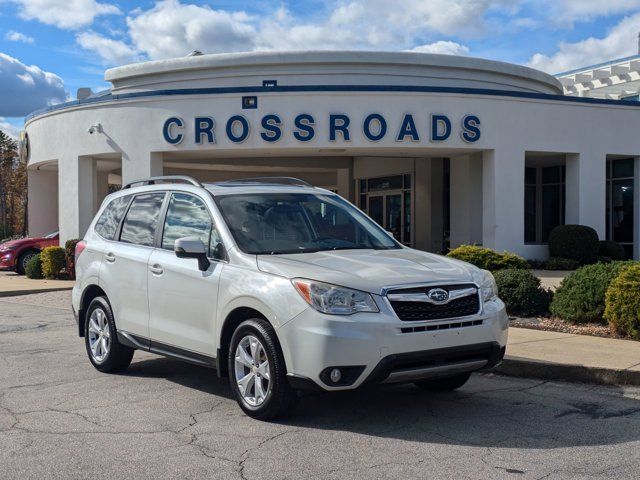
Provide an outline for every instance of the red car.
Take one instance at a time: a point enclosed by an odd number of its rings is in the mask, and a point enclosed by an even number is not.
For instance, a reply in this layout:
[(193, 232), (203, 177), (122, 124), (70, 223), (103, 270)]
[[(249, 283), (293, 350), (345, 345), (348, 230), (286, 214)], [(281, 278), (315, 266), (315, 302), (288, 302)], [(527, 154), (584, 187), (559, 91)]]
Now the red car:
[(46, 247), (59, 245), (59, 232), (55, 231), (48, 234), (41, 238), (27, 238), (9, 241), (0, 245), (0, 270), (14, 270), (19, 274), (23, 275), (28, 261)]

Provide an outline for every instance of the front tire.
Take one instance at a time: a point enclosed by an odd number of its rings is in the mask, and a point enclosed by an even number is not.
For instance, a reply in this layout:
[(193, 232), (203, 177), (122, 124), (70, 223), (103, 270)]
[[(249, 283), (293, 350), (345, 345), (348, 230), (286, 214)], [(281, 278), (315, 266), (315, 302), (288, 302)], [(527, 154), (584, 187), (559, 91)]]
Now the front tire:
[(85, 321), (85, 345), (90, 361), (97, 370), (106, 373), (116, 373), (125, 371), (131, 362), (135, 350), (118, 342), (112, 310), (109, 303), (105, 297), (96, 297), (90, 304), (86, 312)]
[(420, 381), (414, 382), (417, 387), (426, 391), (439, 392), (452, 391), (461, 387), (468, 381), (471, 375), (471, 371), (453, 376)]
[(238, 326), (233, 335), (229, 346), (228, 365), (230, 383), (235, 398), (242, 410), (250, 417), (261, 420), (270, 420), (287, 415), (292, 411), (297, 400), (297, 395), (288, 382), (286, 375), (286, 365), (275, 332), (270, 324), (262, 319), (251, 319), (245, 321)]
[(26, 267), (28, 262), (40, 252), (33, 250), (29, 250), (29, 251), (22, 253), (19, 257), (16, 263), (16, 272), (20, 275), (25, 275), (26, 271)]

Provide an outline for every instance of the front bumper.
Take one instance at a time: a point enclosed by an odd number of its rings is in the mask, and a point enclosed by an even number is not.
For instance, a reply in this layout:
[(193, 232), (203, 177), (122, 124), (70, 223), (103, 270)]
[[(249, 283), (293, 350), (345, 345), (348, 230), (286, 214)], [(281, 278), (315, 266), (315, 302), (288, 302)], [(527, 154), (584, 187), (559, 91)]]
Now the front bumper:
[(15, 255), (11, 252), (0, 252), (0, 270), (15, 270)]
[[(507, 339), (508, 319), (503, 302), (499, 300), (486, 303), (481, 314), (470, 317), (432, 321), (400, 321), (390, 309), (384, 308), (377, 314), (361, 313), (349, 316), (335, 316), (322, 314), (310, 308), (279, 328), (277, 332), (285, 357), (290, 382), (294, 387), (303, 389), (344, 390), (384, 382), (404, 382), (490, 368), (499, 363), (504, 355)], [(333, 368), (341, 368), (346, 375), (339, 383), (332, 383), (327, 373)]]

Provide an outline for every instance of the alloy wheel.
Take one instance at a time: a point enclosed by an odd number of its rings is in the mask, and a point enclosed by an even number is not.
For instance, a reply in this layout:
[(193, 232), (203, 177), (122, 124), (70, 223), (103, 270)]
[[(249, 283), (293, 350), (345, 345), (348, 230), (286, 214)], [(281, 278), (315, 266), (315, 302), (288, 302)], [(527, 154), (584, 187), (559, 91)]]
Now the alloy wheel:
[(88, 331), (89, 337), (89, 343), (92, 359), (98, 363), (102, 363), (108, 356), (111, 344), (109, 324), (106, 313), (100, 308), (97, 308), (92, 311), (89, 321)]
[(258, 407), (264, 402), (268, 395), (271, 387), (269, 362), (265, 348), (258, 338), (252, 335), (247, 335), (242, 338), (237, 346), (235, 354), (235, 377), (237, 385), (244, 402), (251, 407)]

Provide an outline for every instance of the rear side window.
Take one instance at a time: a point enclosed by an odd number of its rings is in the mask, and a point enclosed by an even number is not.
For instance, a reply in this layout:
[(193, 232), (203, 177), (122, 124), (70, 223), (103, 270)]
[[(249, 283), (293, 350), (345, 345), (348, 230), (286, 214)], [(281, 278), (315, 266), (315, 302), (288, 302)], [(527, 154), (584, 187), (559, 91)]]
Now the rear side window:
[(122, 228), (120, 239), (123, 242), (146, 246), (153, 246), (156, 228), (159, 218), (165, 193), (152, 193), (136, 196), (134, 199), (126, 215)]
[(111, 201), (100, 216), (95, 227), (95, 231), (102, 237), (108, 240), (115, 240), (117, 229), (124, 214), (127, 206), (131, 198), (131, 194), (126, 196), (118, 197)]

